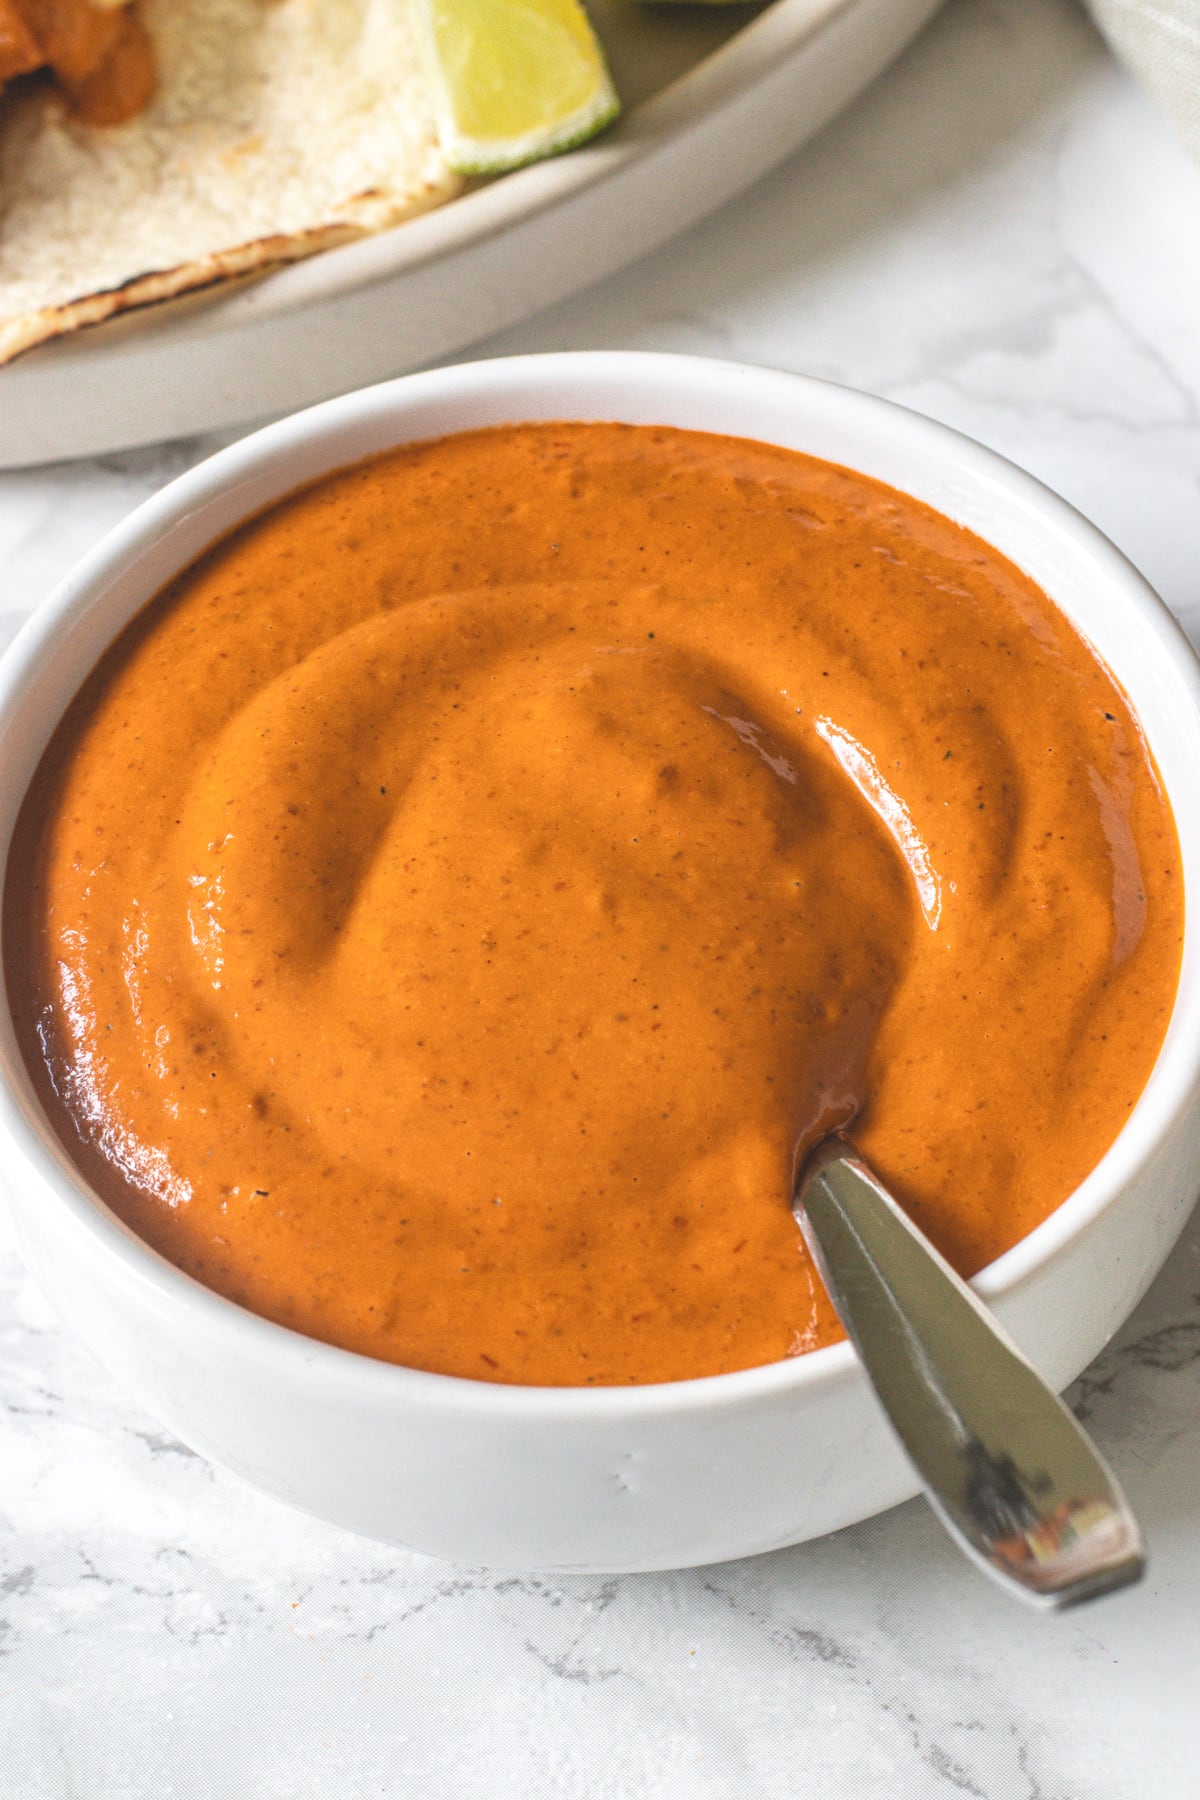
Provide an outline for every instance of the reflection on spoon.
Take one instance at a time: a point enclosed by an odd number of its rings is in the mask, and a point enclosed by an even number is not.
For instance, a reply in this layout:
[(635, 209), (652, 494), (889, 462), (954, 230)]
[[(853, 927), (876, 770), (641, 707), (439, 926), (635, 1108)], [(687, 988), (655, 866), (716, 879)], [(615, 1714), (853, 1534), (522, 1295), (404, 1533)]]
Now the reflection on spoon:
[(1140, 1532), (1116, 1482), (1084, 1431), (971, 1290), (939, 1255), (844, 1138), (825, 1138), (799, 1171), (793, 1205), (802, 1232), (843, 1324), (937, 1514), (961, 1548), (1010, 1591), (1043, 1606), (1060, 1607), (1096, 1597), (1140, 1578), (1145, 1561)]

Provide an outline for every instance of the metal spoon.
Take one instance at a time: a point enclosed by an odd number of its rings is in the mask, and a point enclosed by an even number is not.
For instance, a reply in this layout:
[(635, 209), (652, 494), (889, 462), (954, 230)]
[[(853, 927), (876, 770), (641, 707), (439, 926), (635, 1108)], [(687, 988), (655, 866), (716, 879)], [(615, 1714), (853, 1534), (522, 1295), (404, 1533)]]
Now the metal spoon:
[(1003, 1586), (1042, 1607), (1059, 1608), (1094, 1598), (1141, 1578), (1146, 1563), (1140, 1531), (1118, 1485), (1085, 1432), (984, 1306), (927, 1240), (845, 1139), (825, 1138), (798, 1172), (793, 1209), (838, 1314), (938, 1516), (958, 1545)]

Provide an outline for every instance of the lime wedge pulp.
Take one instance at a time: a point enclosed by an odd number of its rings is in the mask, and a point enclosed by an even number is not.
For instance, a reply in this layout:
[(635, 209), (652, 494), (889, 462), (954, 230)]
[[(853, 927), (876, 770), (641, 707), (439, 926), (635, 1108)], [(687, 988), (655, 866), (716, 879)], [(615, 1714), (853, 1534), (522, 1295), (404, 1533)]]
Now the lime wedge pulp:
[(579, 0), (416, 0), (443, 154), (452, 170), (466, 175), (502, 172), (576, 146), (599, 132), (619, 112), (619, 103), (601, 50)]

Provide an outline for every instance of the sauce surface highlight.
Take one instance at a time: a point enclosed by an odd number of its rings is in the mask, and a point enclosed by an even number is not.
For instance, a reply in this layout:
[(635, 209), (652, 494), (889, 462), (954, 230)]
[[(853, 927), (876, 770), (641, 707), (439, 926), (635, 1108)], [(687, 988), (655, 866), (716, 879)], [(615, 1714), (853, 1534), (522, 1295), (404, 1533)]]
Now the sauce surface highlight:
[(1109, 674), (1041, 592), (995, 551), (919, 503), (852, 472), (765, 445), (662, 428), (570, 424), (498, 428), (407, 448), (325, 478), (225, 538), (167, 588), (120, 637), (67, 713), (27, 796), (10, 860), (4, 913), (7, 984), (26, 1056), (57, 1130), (102, 1197), (144, 1238), (208, 1286), (309, 1335), (413, 1367), (514, 1383), (605, 1384), (686, 1378), (766, 1363), (840, 1335), (787, 1205), (794, 1158), (828, 1128), (853, 1121), (853, 1138), (956, 1266), (970, 1273), (1016, 1242), (1073, 1190), (1112, 1142), (1146, 1082), (1170, 1016), (1182, 944), (1182, 891), (1174, 826), (1135, 719)]

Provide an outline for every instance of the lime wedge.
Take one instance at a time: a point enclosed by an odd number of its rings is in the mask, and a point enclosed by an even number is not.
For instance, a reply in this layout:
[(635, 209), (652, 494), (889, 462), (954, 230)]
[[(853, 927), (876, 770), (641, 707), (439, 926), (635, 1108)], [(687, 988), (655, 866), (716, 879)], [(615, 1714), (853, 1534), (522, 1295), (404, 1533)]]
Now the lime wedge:
[(578, 145), (599, 132), (619, 112), (619, 103), (601, 50), (578, 0), (416, 0), (433, 91), (433, 102), (443, 154), (452, 170), (464, 174), (489, 174), (508, 170)]

